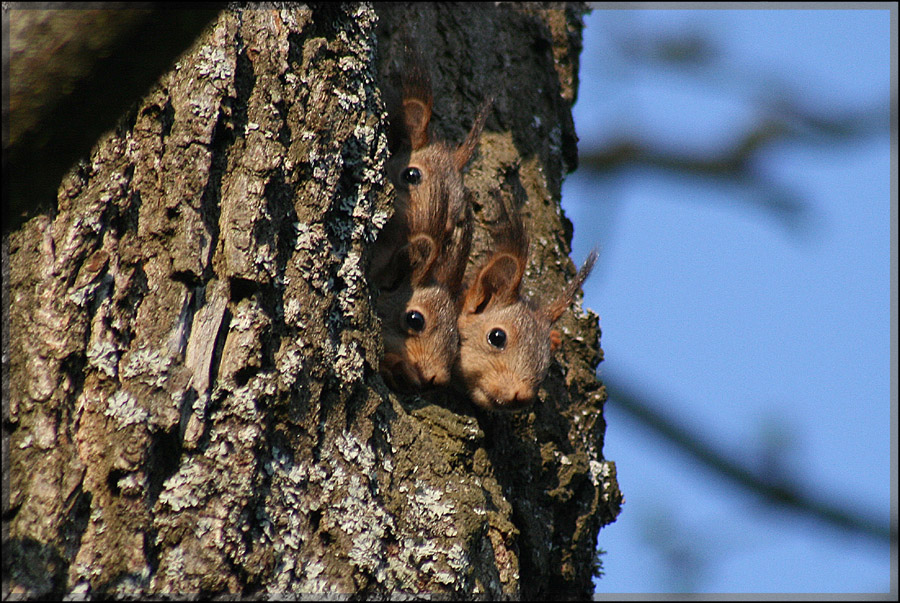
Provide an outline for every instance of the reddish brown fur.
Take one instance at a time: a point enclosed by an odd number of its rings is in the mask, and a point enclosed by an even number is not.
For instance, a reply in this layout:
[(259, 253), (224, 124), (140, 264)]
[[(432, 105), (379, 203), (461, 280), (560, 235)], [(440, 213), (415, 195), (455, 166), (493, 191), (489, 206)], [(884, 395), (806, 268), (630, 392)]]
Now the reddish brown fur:
[[(537, 306), (521, 294), (521, 283), (527, 261), (528, 239), (520, 216), (516, 213), (510, 216), (504, 211), (508, 224), (496, 240), (496, 249), (483, 263), (465, 292), (458, 320), (460, 350), (454, 369), (454, 380), (458, 387), (467, 391), (473, 402), (485, 409), (513, 410), (523, 408), (533, 401), (550, 365), (550, 352), (560, 344), (560, 334), (550, 328), (572, 302), (575, 293), (590, 273), (597, 255), (593, 251), (578, 274), (557, 299), (544, 306)], [(504, 345), (500, 347), (491, 344), (492, 333), (498, 329), (506, 335)]]
[[(425, 64), (417, 52), (408, 48), (401, 89), (402, 98), (389, 102), (392, 156), (387, 165), (387, 173), (396, 191), (395, 214), (379, 236), (370, 268), (370, 278), (382, 290), (376, 308), (382, 321), (385, 352), (381, 372), (393, 386), (418, 388), (449, 383), (451, 369), (458, 347), (456, 311), (472, 237), (471, 211), (461, 172), (476, 148), (491, 104), (483, 107), (464, 142), (458, 147), (431, 141), (428, 130), (433, 102), (430, 82)], [(413, 310), (424, 317), (425, 328), (419, 332), (410, 328), (406, 318)], [(411, 182), (404, 174), (411, 168), (417, 170), (417, 181)]]

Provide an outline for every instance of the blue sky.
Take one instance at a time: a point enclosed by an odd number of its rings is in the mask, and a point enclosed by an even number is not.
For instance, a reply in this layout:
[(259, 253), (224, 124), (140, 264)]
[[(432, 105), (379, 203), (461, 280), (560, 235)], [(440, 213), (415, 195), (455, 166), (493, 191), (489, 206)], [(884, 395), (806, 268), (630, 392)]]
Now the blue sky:
[[(614, 177), (592, 178), (580, 171), (567, 177), (562, 205), (575, 227), (572, 258), (579, 265), (593, 246), (600, 248), (600, 263), (586, 285), (584, 305), (599, 313), (605, 357), (599, 373), (638, 387), (666, 405), (663, 410), (732, 454), (761, 459), (768, 443), (777, 446), (785, 474), (807, 491), (888, 522), (891, 498), (891, 237), (890, 137), (884, 132), (855, 141), (818, 145), (780, 144), (760, 154), (752, 166), (762, 175), (799, 194), (811, 206), (805, 229), (791, 229), (755, 207), (737, 187), (707, 184), (639, 168)], [(785, 92), (816, 112), (863, 110), (891, 97), (889, 10), (596, 10), (586, 17), (579, 97), (574, 113), (582, 152), (627, 135), (651, 142), (654, 147), (703, 155), (725, 148), (761, 119), (761, 106)], [(597, 584), (597, 593), (693, 591), (704, 592), (886, 592), (891, 586), (890, 548), (886, 543), (850, 534), (765, 505), (705, 469), (609, 403), (605, 456), (615, 461), (626, 502), (619, 520), (599, 533), (606, 575)], [(611, 40), (640, 41), (688, 30), (706, 34), (721, 52), (713, 70), (680, 70), (625, 61)]]

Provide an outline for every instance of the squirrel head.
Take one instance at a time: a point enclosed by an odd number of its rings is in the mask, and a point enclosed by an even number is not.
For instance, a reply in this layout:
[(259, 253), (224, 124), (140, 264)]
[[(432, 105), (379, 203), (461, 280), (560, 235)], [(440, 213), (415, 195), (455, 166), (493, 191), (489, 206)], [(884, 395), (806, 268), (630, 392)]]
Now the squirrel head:
[(477, 146), (491, 105), (489, 100), (482, 108), (465, 141), (457, 147), (439, 141), (430, 143), (426, 131), (427, 121), (416, 126), (414, 130), (407, 130), (408, 138), (388, 160), (386, 168), (388, 177), (394, 186), (397, 196), (396, 203), (397, 211), (410, 225), (410, 232), (420, 231), (422, 223), (428, 220), (432, 205), (441, 204), (447, 208), (444, 230), (449, 231), (458, 226), (463, 219), (468, 205), (462, 172)]
[(466, 260), (471, 242), (471, 222), (467, 222), (455, 237), (444, 237), (439, 225), (443, 223), (444, 211), (439, 208), (431, 221), (431, 231), (404, 236), (408, 242), (399, 247), (383, 270), (373, 275), (373, 280), (382, 288), (375, 307), (382, 322), (384, 353), (381, 368), (382, 374), (392, 387), (401, 390), (415, 390), (448, 384), (459, 343), (457, 326), (458, 300)]
[(458, 345), (458, 333), (456, 325), (456, 305), (446, 289), (438, 285), (433, 285), (415, 288), (406, 283), (396, 290), (382, 293), (378, 300), (377, 311), (382, 321), (384, 353), (381, 369), (382, 374), (391, 386), (402, 391), (416, 390), (448, 384)]
[(550, 366), (550, 353), (560, 344), (560, 335), (551, 326), (570, 305), (576, 292), (589, 274), (597, 258), (593, 251), (576, 276), (555, 300), (539, 306), (521, 294), (521, 284), (527, 258), (528, 241), (520, 218), (516, 214), (497, 242), (497, 248), (482, 264), (463, 295), (458, 320), (460, 347), (454, 370), (455, 381), (466, 390), (474, 403), (485, 409), (514, 410), (524, 408), (533, 402)]
[(447, 208), (445, 229), (449, 231), (458, 225), (463, 218), (467, 202), (462, 172), (477, 146), (493, 102), (490, 98), (481, 107), (465, 140), (458, 146), (432, 140), (429, 131), (433, 105), (433, 97), (430, 77), (423, 58), (414, 48), (407, 45), (405, 62), (401, 76), (400, 97), (389, 87), (384, 91), (390, 119), (389, 142), (391, 157), (387, 163), (387, 174), (397, 191), (396, 210), (411, 225), (410, 232), (420, 231), (417, 225), (428, 219), (429, 206), (443, 203)]

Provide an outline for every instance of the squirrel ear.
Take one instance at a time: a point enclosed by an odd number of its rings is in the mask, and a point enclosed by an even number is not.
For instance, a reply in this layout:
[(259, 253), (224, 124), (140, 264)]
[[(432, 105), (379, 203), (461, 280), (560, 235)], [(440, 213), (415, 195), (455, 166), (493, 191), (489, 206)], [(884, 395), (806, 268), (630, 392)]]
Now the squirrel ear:
[(454, 152), (454, 162), (457, 170), (461, 171), (471, 157), (478, 143), (486, 121), (492, 107), (493, 98), (488, 98), (480, 109), (478, 114), (466, 139)]
[(433, 238), (425, 234), (419, 234), (412, 237), (407, 245), (402, 248), (401, 251), (406, 260), (411, 277), (412, 284), (417, 285), (427, 280), (436, 261), (438, 252), (438, 248), (437, 244)]
[(420, 234), (411, 238), (409, 242), (395, 249), (383, 267), (374, 272), (371, 277), (383, 290), (395, 290), (405, 279), (413, 285), (419, 285), (427, 279), (435, 265), (435, 261), (437, 257), (437, 246), (434, 240), (428, 235)]
[(479, 272), (473, 283), (466, 292), (463, 304), (463, 311), (470, 314), (483, 312), (487, 308), (499, 302), (506, 302), (511, 303), (516, 299), (522, 275), (519, 264), (519, 259), (509, 253), (500, 253), (494, 255)]
[(428, 136), (427, 129), (432, 115), (433, 99), (431, 81), (425, 61), (412, 41), (407, 40), (402, 78), (402, 109), (407, 138), (413, 151), (417, 150), (428, 144)]
[(406, 130), (406, 134), (411, 145), (412, 150), (416, 150), (424, 146), (428, 143), (428, 136), (427, 129), (431, 115), (431, 104), (417, 98), (405, 98), (403, 101), (403, 111)]

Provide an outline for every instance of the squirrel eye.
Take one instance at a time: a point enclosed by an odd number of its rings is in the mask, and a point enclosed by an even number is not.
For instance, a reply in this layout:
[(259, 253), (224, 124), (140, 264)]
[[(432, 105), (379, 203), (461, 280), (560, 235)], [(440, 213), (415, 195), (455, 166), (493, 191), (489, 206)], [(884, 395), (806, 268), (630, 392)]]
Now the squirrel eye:
[(505, 348), (507, 337), (506, 333), (502, 329), (496, 328), (490, 331), (487, 338), (490, 345), (501, 350)]
[(420, 183), (422, 176), (421, 172), (418, 168), (412, 167), (407, 167), (401, 174), (401, 178), (406, 184), (411, 185), (416, 185)]
[(414, 310), (406, 313), (405, 317), (406, 325), (413, 331), (418, 333), (423, 331), (425, 327), (425, 317), (419, 312)]

